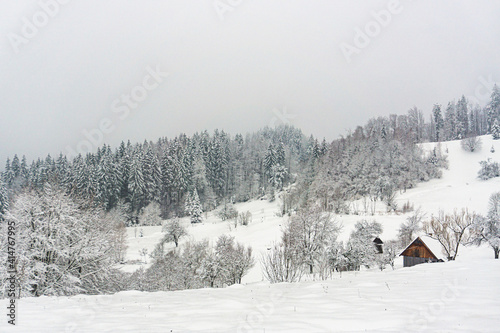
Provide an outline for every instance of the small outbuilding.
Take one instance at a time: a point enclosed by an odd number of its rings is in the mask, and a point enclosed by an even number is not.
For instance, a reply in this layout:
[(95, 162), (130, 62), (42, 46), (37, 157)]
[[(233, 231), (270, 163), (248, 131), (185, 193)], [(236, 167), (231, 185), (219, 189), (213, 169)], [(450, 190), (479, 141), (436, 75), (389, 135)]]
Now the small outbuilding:
[(383, 252), (383, 244), (384, 244), (382, 240), (378, 237), (376, 237), (373, 241), (375, 248), (377, 252), (377, 253), (382, 254)]
[(443, 262), (443, 259), (441, 259), (441, 246), (439, 242), (427, 236), (419, 236), (412, 242), (408, 246), (400, 255), (404, 257), (404, 267), (410, 267), (419, 264), (429, 262)]

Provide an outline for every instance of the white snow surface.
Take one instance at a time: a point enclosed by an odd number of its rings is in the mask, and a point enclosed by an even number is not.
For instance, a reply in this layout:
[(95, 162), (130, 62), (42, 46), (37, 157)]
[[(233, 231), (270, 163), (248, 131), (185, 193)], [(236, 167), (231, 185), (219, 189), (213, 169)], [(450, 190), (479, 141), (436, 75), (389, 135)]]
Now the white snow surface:
[[(337, 274), (331, 280), (321, 281), (311, 278), (299, 283), (270, 284), (263, 279), (258, 259), (273, 243), (280, 241), (281, 231), (289, 218), (277, 216), (278, 203), (258, 200), (235, 205), (239, 212), (251, 211), (253, 220), (248, 227), (229, 225), (208, 212), (202, 224), (191, 225), (187, 219), (182, 220), (188, 229), (189, 236), (181, 241), (181, 247), (186, 241), (208, 239), (213, 245), (220, 234), (231, 234), (239, 242), (252, 246), (257, 263), (241, 284), (222, 289), (206, 289), (153, 293), (130, 291), (107, 296), (44, 297), (20, 299), (18, 303), (16, 328), (7, 324), (6, 316), (0, 323), (0, 332), (334, 332), (382, 331), (387, 332), (417, 331), (434, 332), (500, 332), (500, 260), (493, 260), (493, 251), (487, 247), (462, 247), (455, 262), (423, 264), (408, 268), (402, 268), (402, 258), (396, 261), (396, 270), (367, 270)], [(500, 191), (500, 178), (483, 181), (476, 179), (480, 161), (489, 158), (500, 162), (500, 141), (493, 141), (490, 136), (482, 136), (482, 150), (472, 153), (461, 150), (459, 141), (441, 143), (442, 151), (448, 155), (449, 169), (444, 171), (441, 179), (432, 180), (398, 195), (397, 200), (400, 205), (408, 201), (428, 214), (436, 214), (441, 208), (447, 212), (468, 207), (470, 211), (486, 214), (488, 199), (492, 192)], [(409, 214), (386, 214), (384, 204), (379, 204), (375, 215), (347, 215), (335, 217), (344, 226), (338, 239), (347, 240), (356, 222), (362, 219), (375, 220), (383, 225), (382, 241), (395, 238), (399, 226)], [(120, 268), (132, 272), (141, 265), (130, 261), (142, 259), (138, 251), (145, 248), (151, 253), (162, 235), (160, 227), (142, 227), (144, 237), (139, 237), (141, 227), (128, 229), (128, 263)], [(425, 150), (431, 150), (436, 144), (422, 144)], [(496, 153), (489, 152), (493, 144)]]

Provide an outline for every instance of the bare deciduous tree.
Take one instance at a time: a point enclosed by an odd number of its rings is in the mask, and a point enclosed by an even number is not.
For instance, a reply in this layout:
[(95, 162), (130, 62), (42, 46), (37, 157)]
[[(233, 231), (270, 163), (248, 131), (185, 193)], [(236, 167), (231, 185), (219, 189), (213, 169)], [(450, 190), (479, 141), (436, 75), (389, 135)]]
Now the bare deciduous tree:
[(467, 209), (462, 209), (460, 212), (456, 211), (450, 215), (446, 214), (442, 211), (439, 212), (437, 216), (432, 216), (430, 220), (424, 223), (423, 231), (432, 238), (437, 240), (442, 246), (447, 256), (447, 260), (455, 260), (459, 249), (460, 244), (466, 245), (470, 243), (471, 239), (470, 229), (480, 217), (474, 213), (469, 213)]

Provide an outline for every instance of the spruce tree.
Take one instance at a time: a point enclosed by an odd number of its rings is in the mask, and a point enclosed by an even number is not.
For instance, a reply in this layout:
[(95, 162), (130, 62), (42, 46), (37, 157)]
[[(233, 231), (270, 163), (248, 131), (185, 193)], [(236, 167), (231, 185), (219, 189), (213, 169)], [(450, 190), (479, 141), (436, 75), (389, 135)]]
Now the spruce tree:
[(201, 205), (197, 191), (195, 189), (192, 196), (191, 217), (191, 223), (201, 223), (202, 221), (202, 215), (203, 211)]
[(442, 139), (441, 134), (442, 129), (444, 126), (444, 121), (441, 112), (441, 106), (437, 104), (435, 104), (433, 110), (433, 116), (435, 129), (435, 133), (436, 137), (435, 136), (435, 141), (438, 142)]
[(15, 154), (11, 164), (11, 168), (14, 176), (16, 179), (20, 174), (20, 162), (18, 157), (17, 154)]
[(273, 145), (271, 142), (268, 147), (267, 152), (264, 159), (264, 169), (267, 175), (271, 175), (272, 171), (272, 169), (276, 164), (276, 153)]
[(132, 205), (132, 210), (137, 212), (145, 206), (146, 198), (146, 188), (142, 171), (142, 166), (138, 156), (135, 156), (132, 161), (130, 169), (128, 189), (129, 193), (129, 199)]
[(494, 140), (496, 140), (500, 139), (500, 125), (498, 119), (495, 119), (492, 126), (491, 132)]
[(5, 169), (3, 173), (3, 178), (7, 187), (10, 187), (13, 183), (15, 176), (11, 167), (11, 165), (10, 158), (7, 158), (6, 163)]
[(0, 176), (0, 222), (2, 219), (3, 214), (5, 214), (9, 207), (8, 195), (7, 190), (2, 178)]

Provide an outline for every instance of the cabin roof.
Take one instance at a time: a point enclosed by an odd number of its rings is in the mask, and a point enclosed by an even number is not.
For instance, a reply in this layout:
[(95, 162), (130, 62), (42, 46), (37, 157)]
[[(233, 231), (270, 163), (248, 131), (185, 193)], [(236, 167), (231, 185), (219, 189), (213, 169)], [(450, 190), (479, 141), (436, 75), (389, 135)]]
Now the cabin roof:
[(440, 243), (436, 240), (431, 238), (428, 236), (419, 236), (414, 240), (401, 252), (400, 256), (405, 256), (405, 252), (413, 245), (418, 241), (420, 241), (425, 248), (437, 259), (442, 259), (443, 255), (442, 254), (442, 247)]
[(378, 245), (383, 244), (383, 241), (378, 237), (377, 237), (373, 240), (373, 244), (374, 243)]

